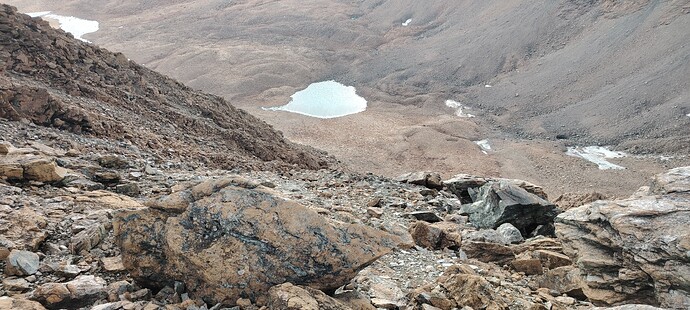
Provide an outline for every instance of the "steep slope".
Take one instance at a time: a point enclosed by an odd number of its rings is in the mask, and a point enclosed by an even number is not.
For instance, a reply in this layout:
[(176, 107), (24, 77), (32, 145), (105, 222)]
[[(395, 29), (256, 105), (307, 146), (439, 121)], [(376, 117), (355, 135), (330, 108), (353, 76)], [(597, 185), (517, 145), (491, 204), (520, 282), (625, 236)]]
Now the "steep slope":
[[(100, 21), (100, 30), (84, 36), (95, 43), (124, 53), (146, 67), (161, 71), (195, 87), (222, 96), (283, 131), (289, 139), (324, 149), (355, 169), (393, 176), (413, 170), (436, 170), (450, 176), (458, 172), (526, 179), (544, 185), (551, 193), (596, 188), (621, 196), (643, 185), (630, 180), (642, 180), (671, 167), (688, 165), (690, 126), (689, 78), (690, 1), (528, 0), (502, 1), (441, 0), (432, 2), (363, 0), (359, 1), (324, 0), (152, 1), (145, 2), (12, 0), (24, 12), (47, 11)], [(288, 103), (290, 95), (313, 82), (331, 79), (353, 86), (370, 104), (366, 112), (330, 121), (259, 109)], [(639, 155), (658, 153), (665, 157), (630, 157), (620, 162), (628, 171), (599, 171), (596, 165), (564, 155), (568, 146), (608, 145)], [(449, 99), (457, 101), (478, 117), (469, 119), (455, 116), (455, 110), (443, 104)], [(493, 150), (486, 155), (473, 141), (489, 139)]]
[(163, 158), (173, 157), (187, 159), (213, 167), (234, 168), (297, 166), (308, 168), (326, 167), (326, 155), (309, 148), (296, 145), (286, 140), (270, 126), (241, 110), (235, 108), (221, 98), (195, 91), (171, 79), (131, 62), (122, 53), (115, 53), (75, 40), (63, 32), (51, 28), (48, 23), (16, 12), (15, 8), (3, 5), (0, 12), (1, 71), (0, 82), (0, 117), (15, 120), (27, 119), (40, 125), (130, 142), (144, 149), (150, 149)]

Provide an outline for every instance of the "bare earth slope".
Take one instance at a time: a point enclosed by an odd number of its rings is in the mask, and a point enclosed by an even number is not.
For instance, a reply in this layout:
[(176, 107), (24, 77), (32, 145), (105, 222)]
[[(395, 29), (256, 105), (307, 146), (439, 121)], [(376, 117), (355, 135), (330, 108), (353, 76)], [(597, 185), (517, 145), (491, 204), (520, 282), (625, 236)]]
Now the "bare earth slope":
[(54, 30), (45, 22), (20, 14), (13, 14), (13, 7), (3, 6), (0, 18), (2, 48), (0, 86), (2, 90), (0, 117), (12, 120), (28, 119), (36, 124), (130, 142), (142, 148), (151, 149), (163, 158), (187, 158), (209, 166), (229, 168), (274, 167), (298, 165), (307, 168), (318, 168), (327, 164), (325, 155), (312, 149), (290, 143), (268, 125), (243, 111), (235, 108), (219, 97), (192, 90), (173, 80), (131, 62), (121, 53), (114, 54), (106, 50), (68, 38), (64, 32)]
[[(100, 31), (85, 36), (94, 43), (122, 52), (138, 62), (179, 79), (193, 87), (220, 95), (277, 127), (291, 139), (325, 149), (355, 168), (391, 175), (409, 170), (434, 169), (448, 174), (462, 172), (528, 178), (556, 192), (597, 187), (624, 195), (641, 185), (627, 180), (644, 179), (680, 162), (636, 159), (624, 166), (634, 171), (602, 173), (590, 164), (562, 155), (566, 145), (611, 145), (639, 154), (687, 154), (690, 149), (690, 49), (690, 0), (657, 1), (563, 0), (513, 1), (359, 1), (317, 0), (170, 1), (124, 2), (71, 0), (62, 2), (10, 0), (24, 12), (48, 11), (100, 21)], [(368, 112), (342, 119), (324, 121), (280, 113), (261, 111), (259, 107), (287, 103), (291, 94), (313, 82), (332, 79), (354, 86), (371, 102)], [(459, 119), (443, 103), (450, 98), (472, 109), (475, 119)], [(486, 157), (472, 141), (490, 138), (495, 150)]]

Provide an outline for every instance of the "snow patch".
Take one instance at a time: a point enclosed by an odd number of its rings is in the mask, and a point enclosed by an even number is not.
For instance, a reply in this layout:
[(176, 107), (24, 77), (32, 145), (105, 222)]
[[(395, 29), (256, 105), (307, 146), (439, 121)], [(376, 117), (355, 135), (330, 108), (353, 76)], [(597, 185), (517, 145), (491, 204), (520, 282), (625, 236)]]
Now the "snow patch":
[(482, 151), (484, 154), (488, 154), (488, 152), (492, 150), (489, 140), (485, 139), (484, 140), (474, 141), (482, 150)]
[(469, 118), (473, 118), (476, 116), (475, 115), (463, 112), (463, 109), (469, 109), (460, 103), (456, 101), (452, 100), (446, 100), (445, 103), (446, 106), (452, 108), (456, 110), (455, 115), (460, 117)]
[(485, 88), (491, 88), (494, 86), (487, 84), (486, 83)]
[(609, 162), (607, 159), (618, 158), (622, 158), (629, 155), (623, 152), (611, 151), (608, 147), (592, 146), (588, 146), (586, 147), (569, 147), (566, 153), (567, 155), (581, 158), (591, 162), (598, 165), (599, 170), (621, 170), (626, 168)]
[(355, 87), (344, 85), (334, 81), (326, 81), (311, 84), (305, 89), (295, 93), (291, 96), (292, 100), (286, 105), (275, 107), (264, 107), (263, 110), (278, 111), (286, 111), (323, 119), (335, 118), (353, 114), (365, 111), (367, 107), (367, 101), (363, 98), (357, 95)]
[(402, 26), (409, 26), (412, 21), (412, 19), (407, 19), (406, 21), (402, 23)]
[(64, 16), (53, 14), (49, 11), (45, 11), (43, 12), (36, 12), (28, 13), (26, 14), (32, 17), (41, 17), (45, 19), (53, 19), (58, 21), (60, 29), (72, 34), (76, 39), (86, 42), (91, 42), (81, 37), (86, 34), (95, 32), (99, 30), (99, 24), (97, 21), (87, 20), (71, 16)]

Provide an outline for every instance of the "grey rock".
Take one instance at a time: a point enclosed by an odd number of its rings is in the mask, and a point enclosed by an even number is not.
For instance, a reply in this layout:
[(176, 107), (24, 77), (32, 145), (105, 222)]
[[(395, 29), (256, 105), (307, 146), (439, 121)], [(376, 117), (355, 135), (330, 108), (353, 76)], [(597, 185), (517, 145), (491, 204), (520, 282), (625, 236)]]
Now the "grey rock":
[(524, 239), (520, 232), (516, 227), (509, 223), (504, 223), (496, 229), (497, 232), (502, 235), (507, 242), (511, 244), (514, 244), (519, 243), (524, 241)]
[(404, 216), (406, 217), (413, 218), (417, 220), (423, 221), (431, 223), (434, 223), (443, 221), (443, 219), (441, 218), (432, 211), (415, 211), (413, 212), (405, 213)]
[(5, 273), (8, 275), (13, 275), (22, 276), (35, 274), (38, 270), (40, 261), (39, 256), (35, 253), (27, 251), (19, 250), (12, 250), (6, 259), (6, 266)]
[(505, 181), (487, 183), (478, 190), (474, 203), (462, 207), (459, 213), (469, 215), (470, 222), (479, 228), (484, 228), (495, 229), (505, 223), (509, 223), (518, 228), (523, 236), (529, 236), (532, 231), (540, 225), (552, 223), (554, 218), (559, 212), (555, 205), (534, 194), (528, 192), (524, 189), (509, 182)]
[(136, 183), (128, 183), (126, 184), (121, 184), (116, 186), (115, 191), (118, 193), (133, 197), (137, 197), (141, 194), (141, 190), (138, 184)]

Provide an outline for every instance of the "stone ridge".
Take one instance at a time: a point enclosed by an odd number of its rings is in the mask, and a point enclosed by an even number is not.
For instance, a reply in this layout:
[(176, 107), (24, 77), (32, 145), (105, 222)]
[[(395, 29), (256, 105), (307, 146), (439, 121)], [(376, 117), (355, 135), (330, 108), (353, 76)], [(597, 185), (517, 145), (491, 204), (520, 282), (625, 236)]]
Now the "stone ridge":
[[(51, 28), (47, 22), (18, 13), (14, 7), (3, 4), (0, 8), (0, 41), (2, 45), (0, 52), (0, 117), (12, 120), (26, 119), (39, 125), (115, 139), (128, 141), (142, 148), (149, 149), (161, 156), (197, 161), (209, 166), (224, 168), (256, 168), (260, 166), (298, 166), (304, 168), (322, 168), (328, 166), (330, 159), (323, 152), (291, 143), (269, 125), (247, 113), (232, 106), (222, 98), (193, 90), (176, 81), (136, 64), (120, 53), (115, 53), (74, 39), (70, 34)], [(269, 165), (262, 162), (275, 161)]]

